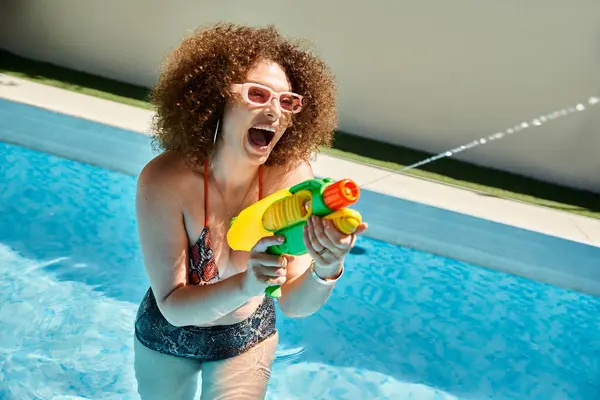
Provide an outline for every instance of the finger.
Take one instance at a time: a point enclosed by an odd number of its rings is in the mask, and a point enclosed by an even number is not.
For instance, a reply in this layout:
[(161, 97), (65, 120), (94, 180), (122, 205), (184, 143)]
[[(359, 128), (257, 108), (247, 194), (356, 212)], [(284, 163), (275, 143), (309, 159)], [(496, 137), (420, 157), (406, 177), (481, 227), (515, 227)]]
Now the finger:
[(332, 245), (340, 249), (344, 249), (348, 247), (350, 235), (347, 235), (342, 232), (340, 232), (334, 224), (332, 220), (325, 219), (323, 220), (324, 230), (325, 234)]
[(337, 246), (332, 242), (325, 232), (324, 221), (322, 218), (316, 217), (313, 216), (313, 226), (314, 234), (320, 244), (324, 247), (330, 249), (332, 249)]
[(273, 286), (277, 285), (280, 286), (286, 283), (286, 279), (285, 277), (275, 278), (270, 278), (266, 277), (260, 281), (266, 285), (267, 286)]
[(287, 272), (287, 268), (283, 267), (273, 267), (261, 266), (257, 266), (254, 268), (254, 272), (256, 276), (262, 276), (271, 278), (275, 278), (283, 276), (286, 276)]
[(249, 262), (253, 265), (262, 265), (270, 267), (283, 266), (287, 265), (287, 259), (284, 257), (278, 255), (274, 255), (265, 253), (252, 253), (250, 257)]
[(285, 276), (282, 277), (269, 279), (268, 278), (267, 282), (269, 286), (279, 285), (280, 286), (284, 284), (287, 280)]
[(318, 261), (322, 261), (321, 257), (318, 255), (318, 251), (323, 250), (321, 249), (315, 249), (313, 242), (311, 239), (309, 231), (310, 231), (310, 229), (307, 225), (304, 229), (304, 241), (307, 252), (311, 257), (313, 260)]
[(357, 238), (356, 232), (351, 235), (351, 239), (350, 248), (353, 248), (355, 245)]
[[(308, 237), (308, 234), (305, 234), (305, 240), (307, 252), (316, 263), (320, 265), (329, 265), (336, 262), (341, 257), (337, 249), (324, 248), (317, 249), (314, 243), (311, 243)], [(323, 252), (324, 249), (328, 251)]]
[(316, 251), (320, 251), (325, 247), (320, 244), (320, 243), (317, 238), (315, 233), (314, 226), (313, 217), (312, 217), (307, 220), (306, 230), (305, 231), (312, 246)]
[(285, 238), (282, 236), (267, 236), (260, 239), (254, 246), (251, 251), (254, 253), (264, 253), (269, 247), (283, 243)]
[(287, 278), (285, 274), (276, 276), (269, 275), (261, 273), (257, 271), (255, 271), (255, 276), (257, 280), (257, 281), (265, 283), (267, 285), (282, 285), (286, 282)]
[(368, 229), (368, 224), (363, 222), (364, 223), (359, 224), (359, 225), (355, 231), (354, 233), (357, 234), (361, 234)]

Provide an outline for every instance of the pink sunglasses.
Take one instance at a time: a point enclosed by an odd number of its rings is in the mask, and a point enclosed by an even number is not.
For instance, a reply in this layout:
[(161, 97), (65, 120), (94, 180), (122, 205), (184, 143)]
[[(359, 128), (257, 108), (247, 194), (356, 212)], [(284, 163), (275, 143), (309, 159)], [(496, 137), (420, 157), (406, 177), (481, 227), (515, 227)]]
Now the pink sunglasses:
[(300, 112), (303, 106), (303, 97), (293, 92), (276, 92), (266, 86), (256, 83), (246, 83), (242, 84), (233, 84), (233, 91), (241, 94), (246, 102), (256, 105), (267, 105), (273, 98), (277, 98), (280, 108), (285, 112), (296, 113)]

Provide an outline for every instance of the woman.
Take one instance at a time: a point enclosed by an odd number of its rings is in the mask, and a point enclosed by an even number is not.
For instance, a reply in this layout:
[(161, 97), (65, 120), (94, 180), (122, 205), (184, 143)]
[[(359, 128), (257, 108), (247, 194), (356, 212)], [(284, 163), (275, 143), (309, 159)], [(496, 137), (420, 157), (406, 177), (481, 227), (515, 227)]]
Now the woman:
[[(309, 254), (297, 257), (268, 255), (265, 249), (281, 241), (280, 237), (267, 237), (258, 241), (251, 252), (235, 252), (228, 247), (225, 237), (231, 218), (262, 197), (313, 177), (308, 158), (319, 146), (330, 144), (337, 119), (333, 78), (325, 64), (295, 43), (285, 40), (272, 27), (260, 29), (220, 23), (198, 31), (186, 39), (168, 56), (151, 97), (156, 108), (155, 139), (164, 152), (148, 163), (139, 176), (136, 205), (141, 246), (151, 287), (142, 301), (135, 322), (135, 366), (138, 389), (142, 399), (193, 399), (199, 374), (202, 370), (202, 399), (264, 398), (278, 339), (273, 299), (264, 295), (266, 286), (281, 285), (283, 293), (278, 302), (283, 312), (289, 317), (303, 317), (314, 313), (326, 302), (343, 271), (344, 258), (355, 243), (355, 235), (343, 235), (328, 221), (316, 218), (308, 222), (304, 238)], [(362, 233), (367, 227), (362, 223), (356, 233)]]

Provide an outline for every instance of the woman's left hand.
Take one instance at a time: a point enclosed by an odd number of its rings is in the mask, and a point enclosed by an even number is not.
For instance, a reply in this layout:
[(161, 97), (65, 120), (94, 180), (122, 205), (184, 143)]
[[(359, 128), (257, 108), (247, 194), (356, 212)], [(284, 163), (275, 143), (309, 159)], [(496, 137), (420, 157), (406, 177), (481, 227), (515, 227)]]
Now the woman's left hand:
[(344, 258), (355, 245), (356, 235), (364, 232), (367, 228), (367, 224), (363, 222), (359, 225), (353, 234), (347, 235), (339, 231), (335, 226), (331, 220), (326, 219), (312, 215), (308, 220), (304, 233), (304, 241), (308, 252), (315, 261), (315, 269), (318, 275), (327, 275), (321, 277), (334, 276), (340, 275)]

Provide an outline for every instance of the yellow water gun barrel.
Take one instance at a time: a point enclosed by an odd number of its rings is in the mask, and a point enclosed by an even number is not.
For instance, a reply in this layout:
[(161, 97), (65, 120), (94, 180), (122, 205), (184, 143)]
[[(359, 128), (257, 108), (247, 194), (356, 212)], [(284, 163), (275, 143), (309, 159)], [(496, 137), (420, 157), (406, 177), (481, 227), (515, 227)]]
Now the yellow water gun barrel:
[(347, 235), (354, 233), (362, 221), (362, 218), (359, 212), (355, 210), (347, 208), (343, 208), (332, 213), (324, 217), (325, 218), (333, 221), (335, 227), (341, 232)]
[(310, 192), (306, 190), (302, 190), (278, 201), (273, 204), (266, 209), (262, 221), (263, 225), (267, 230), (276, 231), (285, 227), (307, 219), (311, 213), (310, 204), (312, 196)]
[[(312, 215), (311, 204), (312, 195), (310, 191), (302, 190), (278, 201), (269, 206), (265, 211), (262, 222), (264, 227), (271, 231), (276, 231), (305, 220)], [(325, 219), (331, 219), (339, 231), (346, 234), (350, 234), (354, 232), (363, 219), (357, 211), (346, 208), (342, 208), (346, 205), (338, 201), (339, 204), (334, 204), (338, 210), (326, 216)]]

